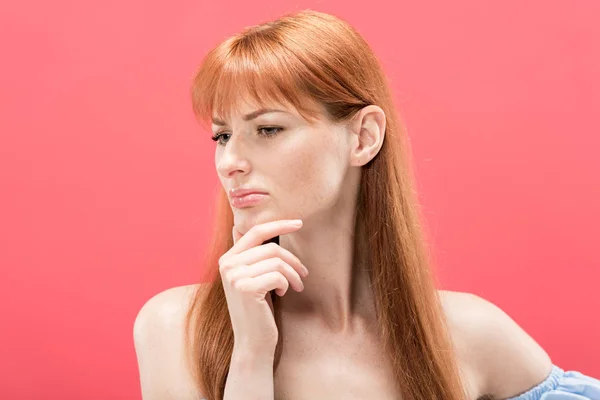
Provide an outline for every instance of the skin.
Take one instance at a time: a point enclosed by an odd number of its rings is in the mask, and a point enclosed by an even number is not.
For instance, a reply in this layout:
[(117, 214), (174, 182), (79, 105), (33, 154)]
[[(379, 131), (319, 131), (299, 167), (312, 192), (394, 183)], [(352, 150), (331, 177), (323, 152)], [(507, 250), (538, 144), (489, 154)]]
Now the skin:
[[(290, 108), (287, 113), (272, 113), (264, 114), (251, 121), (244, 121), (241, 116), (257, 109), (256, 105), (247, 103), (228, 127), (213, 127), (214, 132), (229, 132), (220, 140), (227, 145), (217, 145), (215, 153), (215, 165), (221, 183), (226, 190), (243, 185), (248, 185), (266, 190), (269, 194), (261, 204), (247, 208), (232, 208), (235, 228), (243, 234), (256, 224), (285, 219), (303, 219), (302, 229), (280, 236), (280, 245), (298, 257), (309, 270), (309, 276), (303, 279), (306, 288), (300, 293), (289, 291), (280, 301), (282, 313), (288, 318), (311, 324), (333, 332), (348, 334), (361, 325), (372, 321), (372, 300), (367, 287), (366, 274), (351, 276), (354, 218), (361, 167), (377, 154), (383, 142), (385, 129), (385, 115), (379, 107), (373, 105), (364, 108), (357, 117), (357, 121), (347, 128), (335, 125), (323, 117), (318, 122), (311, 124)], [(268, 138), (257, 134), (258, 126), (275, 126), (285, 128), (278, 135)], [(350, 287), (354, 280), (355, 288)]]
[[(309, 276), (302, 277), (303, 291), (289, 290), (279, 299), (282, 312), (282, 331), (285, 349), (273, 383), (278, 397), (283, 399), (324, 398), (359, 399), (363, 398), (398, 399), (389, 368), (375, 338), (373, 300), (362, 264), (352, 272), (352, 256), (354, 217), (361, 168), (379, 152), (385, 136), (385, 113), (375, 105), (366, 106), (346, 125), (335, 125), (323, 115), (315, 122), (306, 121), (290, 106), (278, 104), (272, 107), (287, 111), (266, 113), (246, 122), (243, 116), (260, 108), (246, 100), (225, 126), (213, 125), (213, 133), (224, 133), (215, 149), (215, 167), (222, 185), (227, 190), (246, 184), (269, 193), (261, 203), (247, 208), (232, 208), (234, 216), (234, 238), (240, 238), (254, 226), (276, 220), (303, 219), (303, 228), (280, 235), (280, 246), (297, 256), (309, 270)], [(488, 393), (495, 398), (504, 398), (521, 393), (541, 382), (550, 373), (551, 361), (543, 349), (497, 306), (475, 295), (443, 291), (442, 299), (470, 400)], [(186, 304), (194, 286), (183, 286), (160, 293), (148, 301), (140, 311), (133, 329), (144, 400), (197, 399), (191, 380), (182, 363), (183, 336), (182, 327)], [(258, 131), (258, 127), (283, 127), (282, 131), (269, 138), (258, 132), (275, 133), (277, 129)]]

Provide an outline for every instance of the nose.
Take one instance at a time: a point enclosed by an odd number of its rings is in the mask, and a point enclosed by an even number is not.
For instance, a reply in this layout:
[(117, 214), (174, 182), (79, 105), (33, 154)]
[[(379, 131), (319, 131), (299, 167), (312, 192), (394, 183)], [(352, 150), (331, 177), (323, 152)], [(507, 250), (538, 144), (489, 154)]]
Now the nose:
[(243, 145), (239, 140), (233, 138), (237, 135), (232, 135), (223, 149), (220, 154), (216, 153), (216, 165), (217, 171), (223, 178), (231, 178), (235, 176), (235, 174), (246, 174), (250, 172), (250, 163), (246, 156), (244, 156)]

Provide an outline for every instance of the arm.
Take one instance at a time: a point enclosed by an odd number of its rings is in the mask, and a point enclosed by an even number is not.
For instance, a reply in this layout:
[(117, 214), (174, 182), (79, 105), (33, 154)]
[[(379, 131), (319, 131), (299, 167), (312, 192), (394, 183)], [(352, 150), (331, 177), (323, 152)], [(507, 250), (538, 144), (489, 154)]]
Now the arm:
[(238, 399), (257, 400), (265, 400), (274, 399), (273, 365), (274, 359), (274, 354), (254, 352), (248, 349), (238, 348), (234, 347), (229, 374), (228, 375), (224, 395), (224, 400), (234, 400)]
[[(134, 325), (134, 342), (138, 363), (142, 396), (143, 400), (196, 400), (203, 399), (204, 395), (198, 392), (185, 363), (184, 334), (184, 320), (188, 305), (196, 285), (189, 285), (168, 289), (156, 295), (146, 302), (137, 315)], [(258, 352), (235, 345), (225, 389), (224, 400), (246, 399), (251, 400), (256, 399), (274, 399), (273, 372), (274, 353), (270, 352)]]
[(197, 392), (190, 374), (185, 365), (184, 342), (184, 319), (187, 305), (193, 292), (195, 285), (172, 288), (159, 293), (147, 301), (139, 312), (134, 323), (133, 331), (135, 348), (138, 364), (142, 396), (143, 400), (197, 400), (203, 396)]

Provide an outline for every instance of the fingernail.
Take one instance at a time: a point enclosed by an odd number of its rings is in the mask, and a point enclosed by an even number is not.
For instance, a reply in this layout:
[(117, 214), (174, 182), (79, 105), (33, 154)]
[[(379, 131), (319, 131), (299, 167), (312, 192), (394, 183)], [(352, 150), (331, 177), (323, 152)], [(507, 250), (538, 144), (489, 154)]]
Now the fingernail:
[(298, 225), (296, 226), (302, 225), (302, 220), (300, 219), (294, 219), (296, 220), (292, 220), (289, 222), (293, 225)]

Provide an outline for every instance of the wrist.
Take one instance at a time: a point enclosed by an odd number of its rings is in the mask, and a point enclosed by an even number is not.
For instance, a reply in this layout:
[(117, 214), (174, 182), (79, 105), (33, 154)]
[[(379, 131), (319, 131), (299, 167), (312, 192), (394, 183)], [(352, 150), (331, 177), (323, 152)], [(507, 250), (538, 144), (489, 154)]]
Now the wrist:
[(231, 362), (244, 368), (254, 368), (264, 366), (273, 366), (274, 358), (274, 349), (261, 350), (241, 345), (234, 345)]

